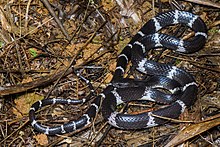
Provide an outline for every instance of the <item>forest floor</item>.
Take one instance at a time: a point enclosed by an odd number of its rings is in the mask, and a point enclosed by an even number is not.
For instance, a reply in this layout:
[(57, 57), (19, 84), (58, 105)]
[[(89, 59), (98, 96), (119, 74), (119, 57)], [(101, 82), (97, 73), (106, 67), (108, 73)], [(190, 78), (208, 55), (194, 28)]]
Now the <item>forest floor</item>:
[[(0, 120), (0, 146), (119, 146), (141, 146), (145, 147), (152, 146), (197, 146), (201, 147), (212, 146), (220, 146), (220, 23), (220, 0), (193, 0), (174, 1), (166, 0), (157, 1), (151, 0), (116, 0), (96, 1), (86, 0), (48, 0), (18, 0), (11, 1), (1, 1), (0, 8)], [(80, 99), (87, 97), (91, 91), (90, 87), (73, 73), (77, 72), (90, 81), (95, 90), (95, 95), (100, 94), (111, 80), (116, 66), (117, 57), (128, 42), (148, 20), (158, 14), (173, 9), (189, 11), (200, 16), (206, 24), (208, 29), (208, 37), (205, 46), (197, 52), (192, 54), (179, 54), (168, 49), (159, 49), (149, 52), (148, 58), (165, 63), (171, 63), (176, 66), (183, 68), (194, 76), (199, 87), (197, 99), (193, 106), (187, 109), (179, 118), (164, 125), (147, 129), (135, 130), (122, 130), (109, 126), (99, 113), (91, 125), (68, 134), (49, 136), (39, 133), (33, 129), (29, 121), (28, 113), (31, 106), (36, 101), (53, 97)], [(46, 125), (58, 125), (79, 118), (88, 108), (94, 96), (84, 105), (76, 105), (66, 106), (58, 105), (47, 107), (37, 112), (37, 120)], [(162, 106), (151, 102), (133, 102), (118, 107), (129, 113), (136, 113), (151, 110)], [(180, 25), (177, 25), (163, 29), (163, 33), (176, 34), (181, 38), (188, 38), (193, 35), (192, 31)], [(128, 68), (125, 76), (133, 78), (142, 76), (138, 73), (133, 76)]]

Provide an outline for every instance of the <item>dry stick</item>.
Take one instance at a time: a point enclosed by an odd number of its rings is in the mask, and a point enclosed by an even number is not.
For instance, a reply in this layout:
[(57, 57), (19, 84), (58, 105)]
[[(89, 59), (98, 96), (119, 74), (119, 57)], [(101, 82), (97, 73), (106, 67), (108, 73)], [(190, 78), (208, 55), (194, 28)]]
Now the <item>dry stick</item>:
[[(216, 64), (203, 63), (189, 59), (183, 57), (179, 57), (171, 55), (163, 55), (166, 57), (178, 59), (182, 61), (186, 61), (190, 63), (193, 63), (201, 65), (212, 66), (219, 66)], [(188, 57), (195, 56), (200, 56), (198, 55), (189, 55), (181, 54)]]
[(192, 63), (194, 62), (190, 63), (197, 67), (211, 71), (215, 72), (220, 73), (220, 69), (216, 68), (211, 68), (202, 66), (197, 63)]
[[(89, 145), (90, 147), (93, 141), (94, 139), (95, 141), (95, 139), (101, 131), (107, 124), (107, 121), (98, 131), (98, 133), (95, 133), (94, 137), (93, 135), (89, 143)], [(92, 123), (92, 129), (93, 127), (95, 131), (95, 127), (93, 126), (95, 126), (95, 122), (97, 119), (97, 115), (96, 115)], [(101, 106), (103, 102), (103, 98), (101, 98), (100, 106)], [(101, 107), (99, 107), (97, 114), (100, 112)]]
[[(220, 53), (202, 53), (198, 55), (195, 55), (199, 58), (205, 57), (208, 56), (220, 56)], [(192, 56), (193, 56), (193, 55), (192, 54)]]
[(50, 13), (54, 18), (56, 22), (61, 29), (61, 30), (66, 37), (69, 42), (71, 39), (71, 38), (68, 34), (64, 27), (63, 26), (63, 25), (57, 16), (53, 9), (48, 1), (49, 0), (41, 0), (41, 1), (46, 7)]
[(216, 8), (220, 8), (220, 4), (219, 3), (215, 3), (207, 0), (184, 0), (186, 1), (198, 4), (206, 5), (207, 6), (211, 6)]
[(170, 57), (182, 60), (183, 61), (187, 61), (194, 65), (195, 66), (199, 67), (200, 68), (206, 69), (207, 70), (211, 70), (211, 71), (220, 73), (220, 69), (215, 68), (211, 68), (203, 66), (201, 65), (213, 66), (217, 66), (219, 65), (215, 65), (204, 63), (200, 63), (196, 61), (194, 61), (187, 59), (179, 57), (169, 55), (165, 55), (166, 57)]
[[(99, 140), (100, 141), (96, 142), (95, 147), (97, 147), (101, 146), (101, 144), (105, 138), (108, 134), (109, 132), (113, 127), (110, 125), (108, 125), (102, 136)], [(106, 125), (107, 125), (107, 121), (99, 131), (100, 133), (102, 128), (103, 129)]]
[(15, 130), (9, 135), (3, 139), (0, 143), (1, 144), (15, 133), (23, 127), (30, 121), (28, 120), (27, 120), (20, 126), (18, 126), (20, 127)]
[[(24, 68), (22, 65), (22, 58), (21, 60), (22, 56), (20, 50), (18, 48), (17, 41), (15, 41), (15, 43), (16, 55), (18, 59), (18, 63), (19, 67), (23, 72)], [(22, 74), (23, 74), (23, 73), (22, 72)]]
[(187, 120), (189, 121), (185, 120), (180, 120), (167, 117), (157, 115), (152, 113), (151, 116), (152, 116), (162, 119), (174, 122), (183, 123), (194, 123), (194, 121), (191, 121)]
[(26, 11), (25, 16), (25, 25), (24, 25), (26, 29), (24, 30), (29, 30), (27, 29), (28, 23), (28, 18), (29, 18), (28, 14), (31, 3), (32, 0), (28, 0)]
[[(1, 87), (0, 90), (0, 96), (3, 96), (13, 94), (24, 92), (31, 89), (38, 87), (43, 86), (55, 81), (59, 77), (62, 75), (63, 75), (63, 70), (64, 72), (65, 68), (61, 68), (63, 69), (60, 69), (57, 73), (42, 77), (38, 80), (37, 80), (30, 82), (22, 84), (14, 85), (16, 86)], [(73, 69), (68, 69), (65, 73), (64, 75), (67, 75), (73, 72)]]

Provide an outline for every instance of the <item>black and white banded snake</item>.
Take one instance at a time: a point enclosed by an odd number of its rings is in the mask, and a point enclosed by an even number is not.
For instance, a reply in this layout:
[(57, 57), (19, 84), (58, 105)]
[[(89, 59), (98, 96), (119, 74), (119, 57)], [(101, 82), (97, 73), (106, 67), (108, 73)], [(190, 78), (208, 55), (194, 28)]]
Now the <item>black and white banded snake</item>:
[[(205, 44), (207, 36), (207, 31), (206, 26), (202, 19), (196, 15), (185, 11), (174, 10), (168, 12), (162, 13), (149, 20), (139, 31), (122, 51), (118, 58), (115, 72), (112, 81), (103, 91), (100, 95), (96, 97), (87, 111), (77, 120), (69, 122), (60, 126), (50, 127), (41, 125), (35, 118), (35, 112), (44, 106), (54, 104), (79, 104), (84, 102), (86, 100), (58, 99), (44, 99), (33, 104), (29, 112), (29, 117), (31, 124), (36, 131), (50, 135), (61, 134), (71, 132), (90, 124), (92, 120), (96, 115), (100, 107), (103, 117), (113, 126), (123, 129), (136, 129), (147, 128), (163, 124), (168, 121), (161, 118), (153, 116), (152, 114), (169, 118), (176, 118), (183, 112), (185, 108), (191, 106), (195, 101), (197, 94), (197, 85), (193, 77), (183, 69), (167, 64), (160, 63), (146, 59), (145, 57), (147, 52), (152, 49), (160, 47), (164, 47), (183, 53), (192, 53), (201, 49)], [(158, 110), (136, 114), (128, 114), (120, 113), (115, 111), (117, 105), (133, 100), (144, 100), (167, 104), (169, 105)], [(170, 25), (174, 25), (175, 24), (181, 24), (185, 25), (195, 32), (195, 36), (189, 40), (184, 40), (171, 36), (157, 32), (163, 28)], [(134, 79), (123, 78), (126, 67), (130, 60), (132, 64), (139, 72), (152, 76), (144, 82), (132, 80)], [(168, 90), (171, 93), (164, 93), (160, 88)], [(101, 103), (101, 99), (103, 99), (102, 105)]]

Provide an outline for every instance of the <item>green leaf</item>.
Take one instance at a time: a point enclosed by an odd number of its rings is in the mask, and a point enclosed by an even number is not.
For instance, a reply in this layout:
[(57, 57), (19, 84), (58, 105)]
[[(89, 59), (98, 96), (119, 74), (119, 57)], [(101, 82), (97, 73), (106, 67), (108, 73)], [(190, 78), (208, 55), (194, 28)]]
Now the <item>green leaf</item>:
[(32, 57), (37, 57), (38, 55), (37, 50), (34, 48), (30, 48), (29, 51)]

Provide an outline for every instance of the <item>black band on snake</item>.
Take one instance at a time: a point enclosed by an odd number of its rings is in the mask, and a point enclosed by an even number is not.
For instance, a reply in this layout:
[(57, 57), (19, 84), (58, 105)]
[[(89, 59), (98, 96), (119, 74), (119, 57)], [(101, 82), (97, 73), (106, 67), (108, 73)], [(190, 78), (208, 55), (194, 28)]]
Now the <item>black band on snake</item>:
[[(197, 85), (193, 77), (184, 70), (168, 64), (164, 64), (145, 59), (145, 56), (149, 50), (160, 47), (164, 47), (183, 53), (192, 53), (197, 51), (204, 46), (207, 36), (207, 31), (206, 26), (200, 17), (191, 13), (177, 10), (167, 12), (163, 13), (149, 20), (133, 38), (129, 43), (122, 51), (120, 55), (118, 56), (117, 65), (112, 81), (99, 96), (95, 98), (91, 105), (84, 115), (77, 120), (55, 127), (45, 127), (35, 120), (35, 112), (42, 107), (46, 105), (57, 104), (78, 104), (84, 102), (84, 100), (58, 99), (47, 99), (34, 103), (31, 108), (29, 114), (30, 121), (35, 130), (50, 135), (66, 133), (76, 130), (90, 124), (93, 119), (96, 115), (100, 107), (103, 117), (112, 125), (118, 128), (127, 129), (136, 129), (147, 128), (163, 124), (168, 120), (153, 116), (152, 114), (164, 117), (172, 118), (176, 118), (183, 112), (185, 108), (191, 106), (196, 99), (197, 93)], [(144, 100), (156, 102), (158, 103), (169, 104), (168, 106), (154, 111), (136, 114), (136, 115), (119, 113), (115, 111), (117, 105), (128, 102), (134, 100)], [(183, 24), (190, 28), (195, 32), (195, 36), (189, 40), (184, 40), (164, 34), (156, 33), (161, 29), (172, 24)], [(132, 64), (139, 72), (152, 76), (144, 81), (139, 81), (127, 78), (123, 78), (126, 67), (130, 60)], [(160, 90), (161, 88), (170, 91), (166, 93)], [(102, 105), (101, 103), (101, 99), (103, 99)]]

